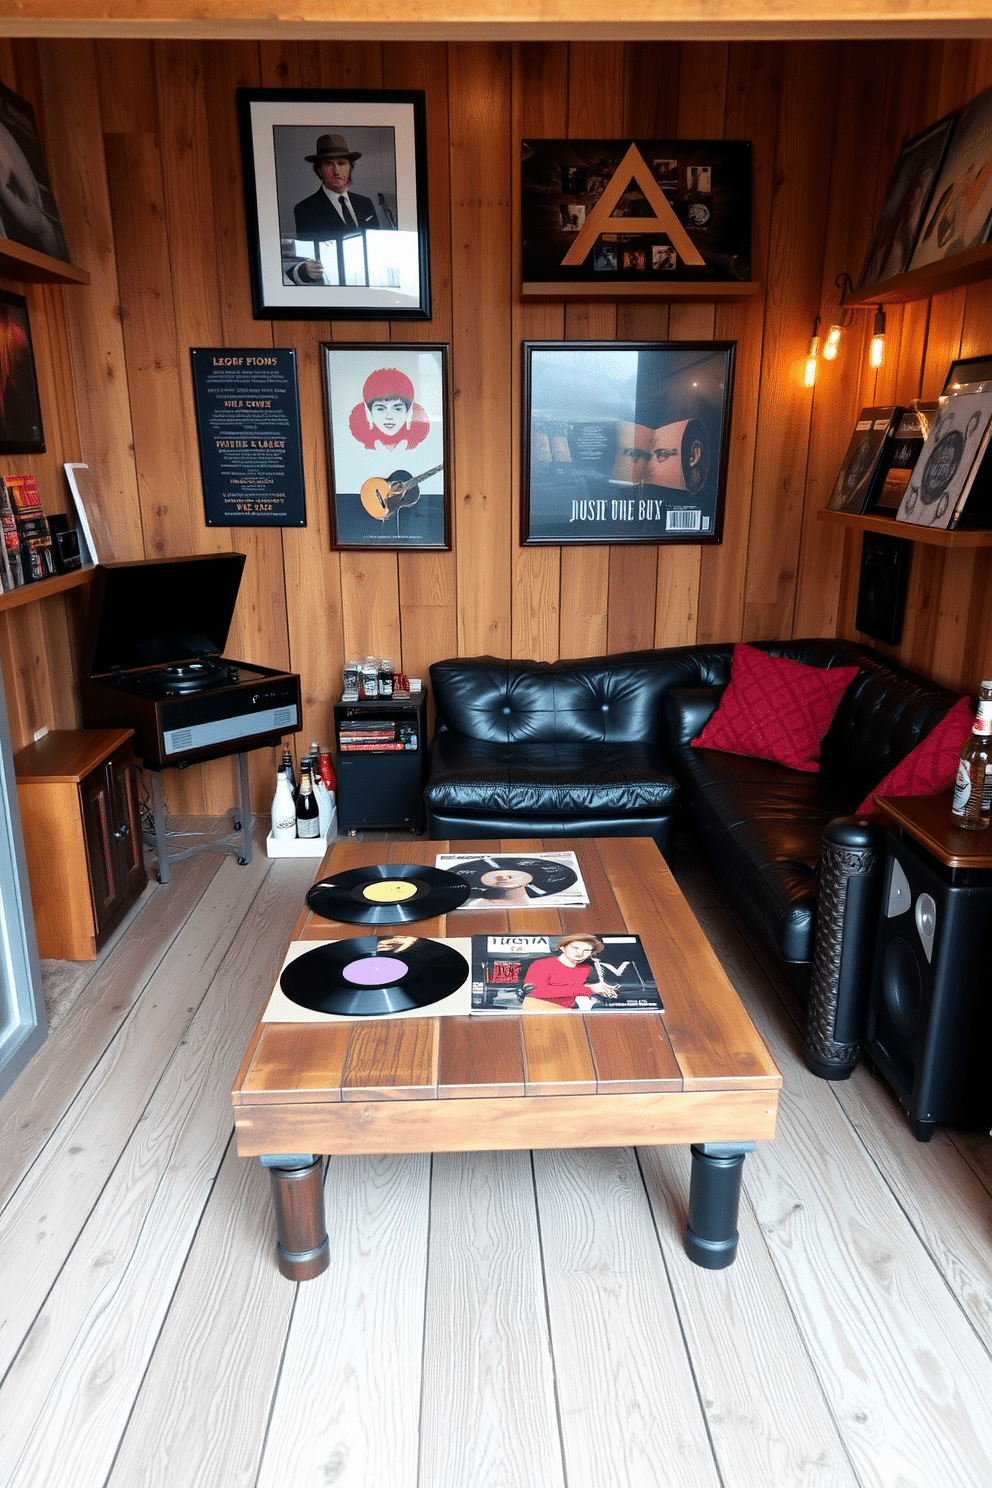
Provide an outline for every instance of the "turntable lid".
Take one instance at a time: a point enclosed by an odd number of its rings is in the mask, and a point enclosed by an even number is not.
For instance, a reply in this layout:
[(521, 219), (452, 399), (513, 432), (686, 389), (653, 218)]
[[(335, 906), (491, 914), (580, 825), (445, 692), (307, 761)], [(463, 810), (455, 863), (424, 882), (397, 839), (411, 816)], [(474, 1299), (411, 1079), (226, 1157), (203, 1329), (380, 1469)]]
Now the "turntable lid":
[(239, 553), (223, 553), (175, 559), (99, 564), (94, 576), (88, 645), (83, 659), (89, 658), (89, 675), (100, 676), (119, 668), (125, 671), (144, 666), (165, 665), (201, 656), (224, 653), (246, 557)]

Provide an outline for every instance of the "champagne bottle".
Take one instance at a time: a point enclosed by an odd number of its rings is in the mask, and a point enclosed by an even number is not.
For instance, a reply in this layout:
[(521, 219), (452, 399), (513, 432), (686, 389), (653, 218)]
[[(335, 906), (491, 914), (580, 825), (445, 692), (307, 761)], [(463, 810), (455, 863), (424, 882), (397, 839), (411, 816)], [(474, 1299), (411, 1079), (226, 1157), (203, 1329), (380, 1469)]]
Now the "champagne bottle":
[(296, 835), (300, 838), (316, 838), (320, 835), (319, 822), (319, 808), (313, 792), (309, 772), (305, 768), (301, 772), (301, 781), (295, 809), (296, 823)]
[(273, 837), (279, 839), (292, 838), (296, 837), (296, 810), (291, 789), (284, 770), (280, 767), (277, 776), (276, 786), (271, 809), (271, 829)]
[(295, 800), (297, 793), (297, 784), (293, 765), (292, 756), (288, 746), (285, 746), (283, 750), (282, 759), (280, 767), (280, 771), (286, 776), (292, 796)]
[(982, 830), (989, 826), (992, 815), (992, 705), (992, 680), (984, 680), (981, 685), (978, 708), (971, 736), (962, 748), (952, 806), (952, 822), (955, 826), (971, 830)]

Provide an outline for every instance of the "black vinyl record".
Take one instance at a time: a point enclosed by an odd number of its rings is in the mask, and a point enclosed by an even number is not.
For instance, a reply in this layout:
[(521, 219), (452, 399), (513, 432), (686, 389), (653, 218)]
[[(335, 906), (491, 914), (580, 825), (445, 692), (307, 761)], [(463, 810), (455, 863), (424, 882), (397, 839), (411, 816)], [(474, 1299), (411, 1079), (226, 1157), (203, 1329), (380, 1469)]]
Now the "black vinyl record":
[(381, 1017), (392, 1013), (429, 1007), (459, 989), (470, 975), (466, 959), (451, 947), (431, 940), (405, 936), (384, 937), (366, 936), (321, 944), (285, 965), (280, 978), (280, 988), (289, 1000), (309, 1010), (348, 1016)]
[(306, 901), (310, 909), (323, 918), (358, 924), (399, 924), (431, 918), (456, 910), (470, 894), (469, 884), (454, 874), (428, 866), (409, 864), (381, 864), (350, 870), (318, 882), (307, 892)]

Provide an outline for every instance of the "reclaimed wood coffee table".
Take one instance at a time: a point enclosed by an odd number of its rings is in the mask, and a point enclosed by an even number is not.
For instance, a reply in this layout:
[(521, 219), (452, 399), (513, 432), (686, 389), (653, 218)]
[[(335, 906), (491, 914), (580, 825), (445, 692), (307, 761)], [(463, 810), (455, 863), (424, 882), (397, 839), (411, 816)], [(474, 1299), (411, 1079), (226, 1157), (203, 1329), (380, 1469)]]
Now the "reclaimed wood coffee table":
[[(363, 1019), (351, 1022), (259, 1023), (232, 1091), (238, 1153), (259, 1158), (269, 1168), (275, 1207), (278, 1268), (292, 1280), (310, 1279), (327, 1268), (330, 1253), (324, 1217), (321, 1155), (602, 1146), (690, 1144), (693, 1156), (685, 1247), (692, 1260), (712, 1270), (731, 1264), (736, 1253), (738, 1204), (744, 1154), (774, 1135), (781, 1077), (652, 838), (578, 838), (549, 841), (369, 843), (339, 842), (326, 853), (317, 878), (380, 862), (433, 864), (437, 851), (529, 853), (543, 848), (576, 852), (591, 902), (582, 909), (466, 910), (404, 926), (404, 932), (439, 938), (504, 933), (625, 932), (640, 935), (664, 1002), (664, 1012), (512, 1014)], [(318, 918), (304, 906), (291, 940), (327, 941), (369, 933), (366, 928)]]

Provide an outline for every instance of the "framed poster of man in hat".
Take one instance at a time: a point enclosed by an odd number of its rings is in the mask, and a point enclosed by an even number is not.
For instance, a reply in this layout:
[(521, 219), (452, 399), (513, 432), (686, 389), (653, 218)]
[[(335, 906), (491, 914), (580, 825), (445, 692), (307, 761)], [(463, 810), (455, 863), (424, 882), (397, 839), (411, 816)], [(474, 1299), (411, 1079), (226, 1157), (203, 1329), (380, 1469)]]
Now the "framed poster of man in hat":
[(379, 319), (430, 319), (430, 294), (424, 93), (415, 91), (237, 90), (243, 157), (248, 244), (252, 275), (253, 312), (256, 318)]

